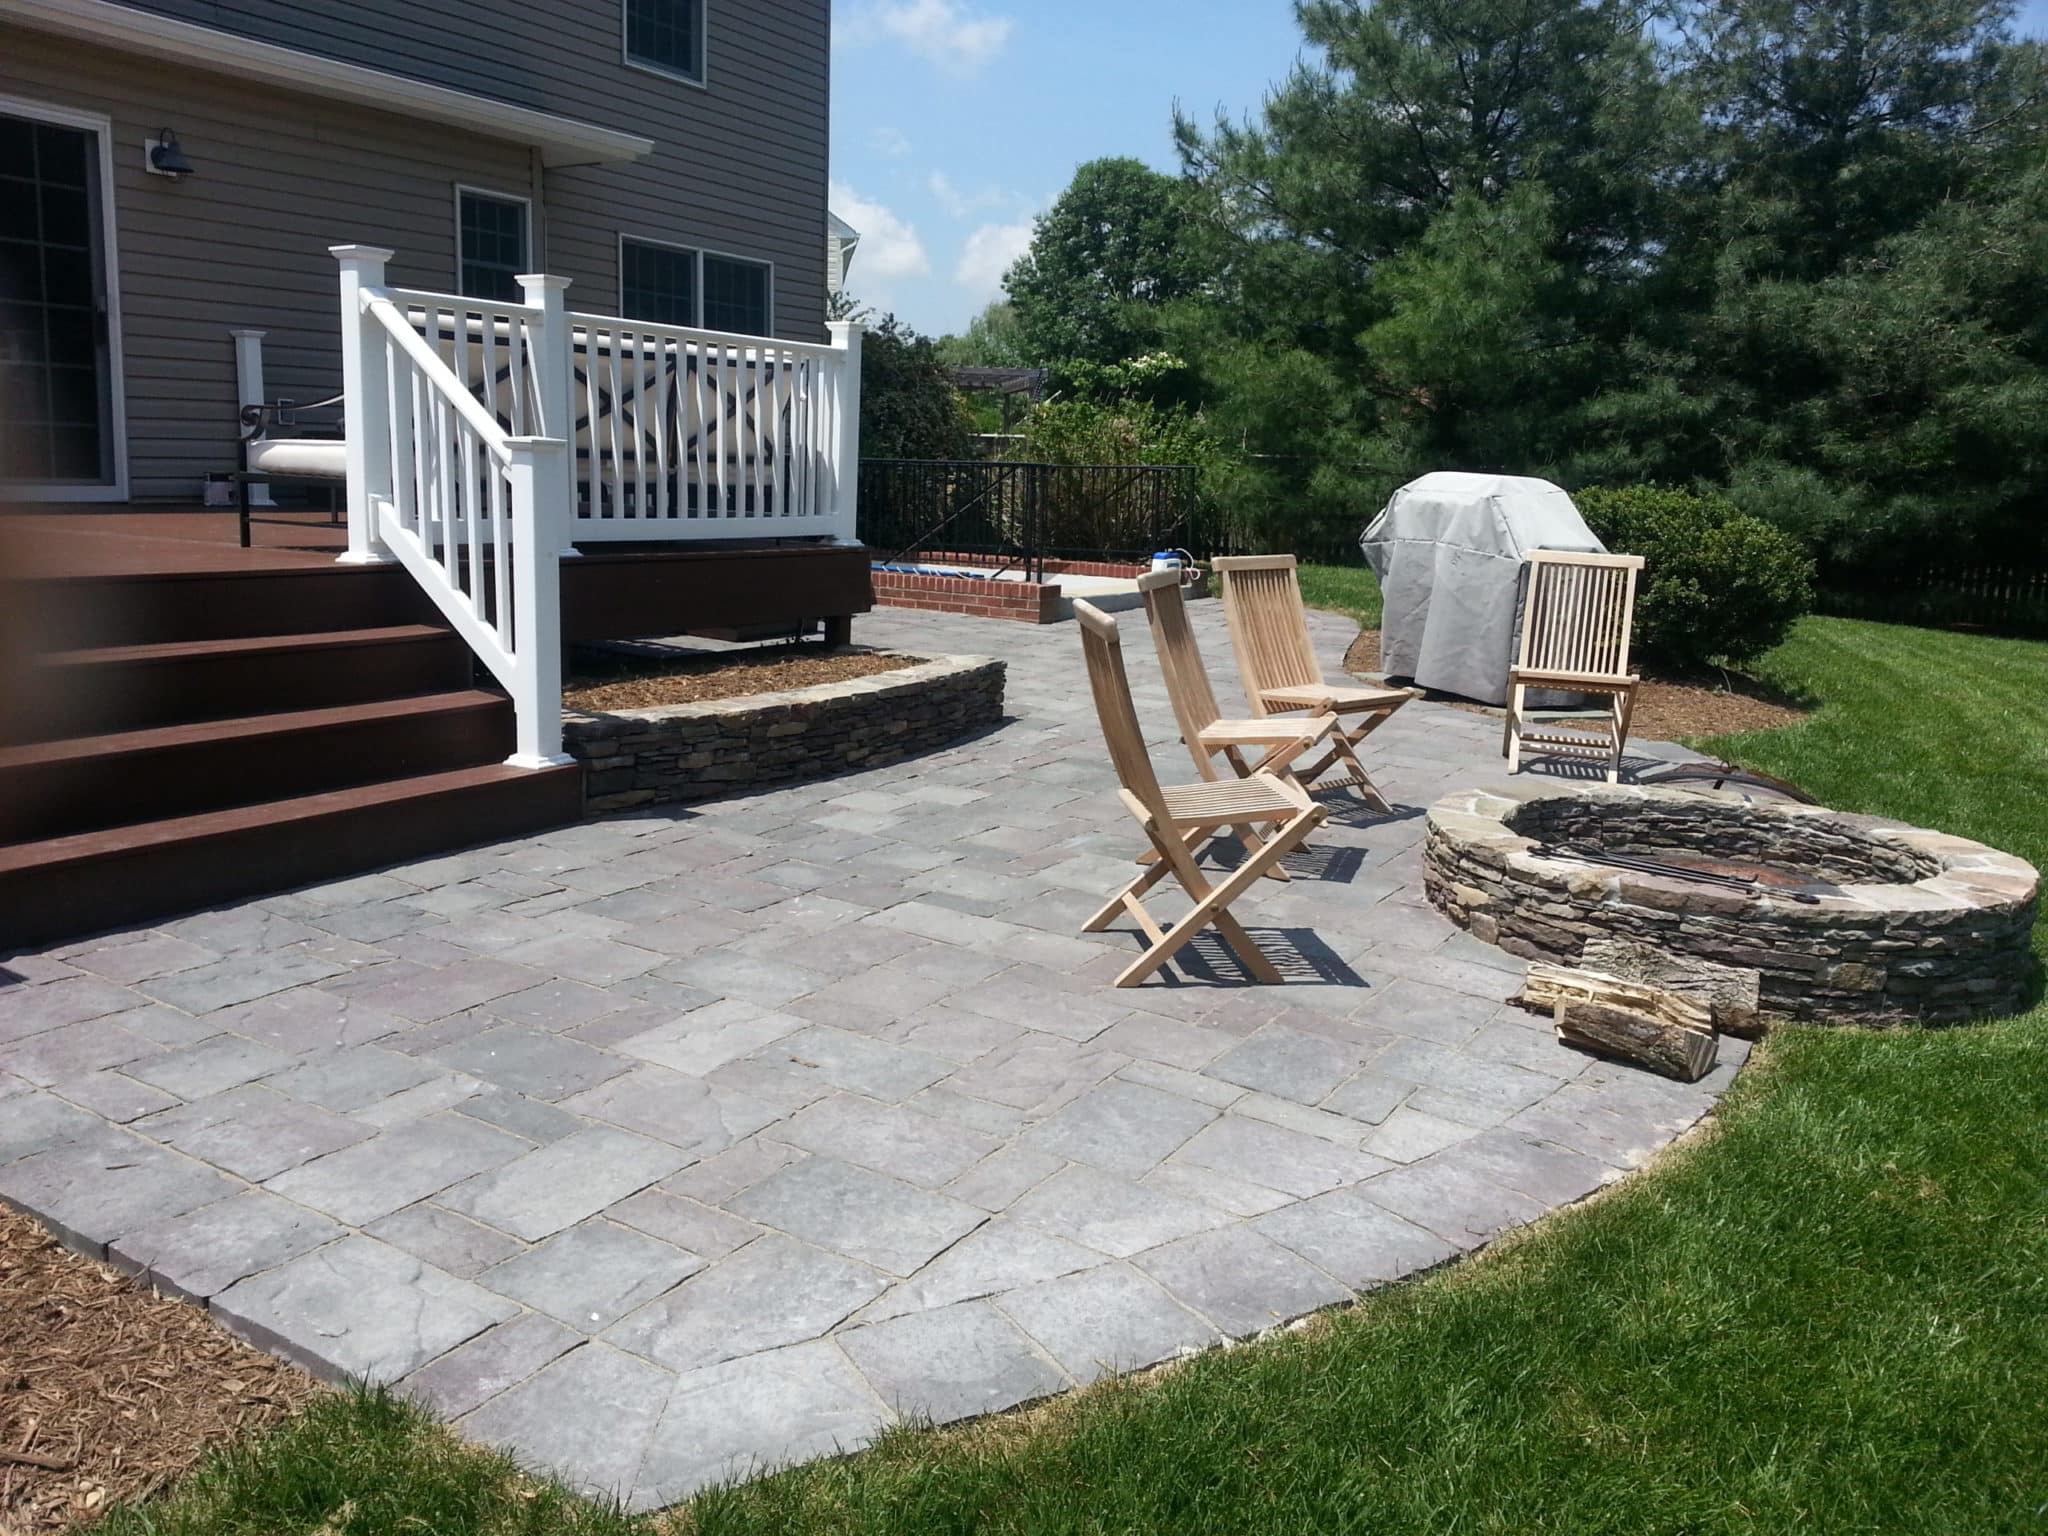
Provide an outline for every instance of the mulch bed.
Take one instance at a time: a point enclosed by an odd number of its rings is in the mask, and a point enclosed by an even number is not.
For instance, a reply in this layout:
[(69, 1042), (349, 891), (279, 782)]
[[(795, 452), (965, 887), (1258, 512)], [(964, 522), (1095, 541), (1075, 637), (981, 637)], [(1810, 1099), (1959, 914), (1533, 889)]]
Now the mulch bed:
[(565, 686), (564, 706), (585, 713), (611, 713), (782, 691), (859, 678), (918, 665), (918, 659), (897, 654), (856, 651), (821, 652), (811, 647), (780, 646), (753, 651), (679, 654), (665, 657), (640, 654), (583, 658)]
[[(1767, 686), (1741, 674), (1721, 673), (1709, 678), (1662, 677), (1646, 672), (1638, 692), (1631, 727), (1632, 734), (1651, 740), (1680, 741), (1784, 727), (1805, 718), (1805, 711)], [(1380, 633), (1367, 629), (1353, 642), (1345, 657), (1346, 670), (1358, 674), (1378, 673), (1380, 657)], [(1482, 706), (1451, 702), (1457, 707), (1479, 710)]]
[(320, 1390), (309, 1376), (232, 1338), (194, 1305), (163, 1298), (107, 1267), (67, 1251), (31, 1219), (0, 1205), (0, 1534), (62, 1531), (94, 1520), (105, 1506), (144, 1498), (193, 1467), (207, 1450), (286, 1417)]

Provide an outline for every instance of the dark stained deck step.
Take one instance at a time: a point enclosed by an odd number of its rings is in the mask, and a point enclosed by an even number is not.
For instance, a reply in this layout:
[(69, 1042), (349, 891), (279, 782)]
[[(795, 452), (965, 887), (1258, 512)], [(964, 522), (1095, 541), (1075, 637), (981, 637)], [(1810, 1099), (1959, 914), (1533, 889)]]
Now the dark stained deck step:
[(495, 764), (408, 777), (110, 829), (0, 846), (0, 950), (94, 932), (371, 869), (381, 865), (566, 824), (582, 815), (581, 766), (528, 770)]
[(25, 681), (31, 704), (21, 729), (25, 740), (39, 741), (289, 710), (317, 708), (464, 689), (473, 681), (471, 651), (452, 630), (429, 624), (404, 624), (306, 633), (94, 647), (46, 653), (29, 667)]
[(330, 562), (268, 569), (135, 571), (33, 576), (0, 585), (29, 619), (23, 630), (45, 650), (159, 641), (222, 639), (434, 621), (434, 603), (406, 571), (397, 565), (341, 566)]
[(379, 781), (501, 762), (515, 749), (515, 715), (508, 698), (479, 690), (460, 691), (145, 728), (0, 748), (0, 844), (31, 838), (43, 839)]

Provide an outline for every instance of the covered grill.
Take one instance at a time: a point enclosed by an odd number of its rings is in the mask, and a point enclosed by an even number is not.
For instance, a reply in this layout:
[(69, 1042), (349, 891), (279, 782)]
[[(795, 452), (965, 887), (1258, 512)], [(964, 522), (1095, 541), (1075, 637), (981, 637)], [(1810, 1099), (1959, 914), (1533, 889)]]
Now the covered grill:
[[(1361, 549), (1378, 576), (1385, 597), (1381, 644), (1382, 669), (1391, 677), (1491, 704), (1504, 704), (1519, 627), (1524, 555), (1534, 549), (1598, 552), (1605, 550), (1562, 488), (1537, 478), (1437, 471), (1402, 486), (1361, 537)], [(1577, 701), (1572, 695), (1531, 693), (1535, 707), (1564, 707)]]

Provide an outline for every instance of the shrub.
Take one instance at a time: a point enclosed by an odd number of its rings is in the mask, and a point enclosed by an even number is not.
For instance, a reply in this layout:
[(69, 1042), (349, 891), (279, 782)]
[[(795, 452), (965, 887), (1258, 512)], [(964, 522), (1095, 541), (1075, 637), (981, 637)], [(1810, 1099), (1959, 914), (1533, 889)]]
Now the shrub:
[(1612, 551), (1642, 555), (1646, 561), (1637, 598), (1637, 647), (1641, 655), (1686, 670), (1715, 662), (1742, 663), (1777, 645), (1812, 603), (1814, 566), (1802, 545), (1788, 533), (1739, 511), (1725, 498), (1651, 486), (1582, 489), (1573, 498), (1587, 522)]

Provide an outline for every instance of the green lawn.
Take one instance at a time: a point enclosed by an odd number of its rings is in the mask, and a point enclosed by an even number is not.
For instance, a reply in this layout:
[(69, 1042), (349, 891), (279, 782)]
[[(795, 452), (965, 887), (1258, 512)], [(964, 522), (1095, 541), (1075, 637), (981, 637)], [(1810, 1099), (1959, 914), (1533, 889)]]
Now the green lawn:
[(1304, 601), (1308, 606), (1344, 614), (1357, 620), (1362, 627), (1376, 629), (1381, 624), (1382, 608), (1381, 591), (1373, 572), (1365, 566), (1349, 567), (1304, 564), (1297, 570)]
[[(1778, 1031), (1729, 1095), (1714, 1132), (1666, 1155), (1651, 1173), (1467, 1262), (1274, 1341), (1207, 1355), (1146, 1385), (1115, 1384), (1022, 1420), (944, 1433), (900, 1433), (867, 1454), (702, 1497), (683, 1517), (704, 1533), (1318, 1533), (1529, 1533), (2038, 1532), (2048, 1528), (2048, 1012), (1945, 1032)], [(1822, 705), (1795, 729), (1715, 745), (1837, 803), (1943, 825), (2040, 860), (2048, 848), (2048, 646), (1811, 619), (1765, 665), (1773, 681)], [(169, 1498), (113, 1517), (110, 1531), (235, 1536), (651, 1530), (545, 1492), (529, 1499), (497, 1459), (461, 1449), (384, 1401), (336, 1399), (269, 1440), (235, 1450)]]

